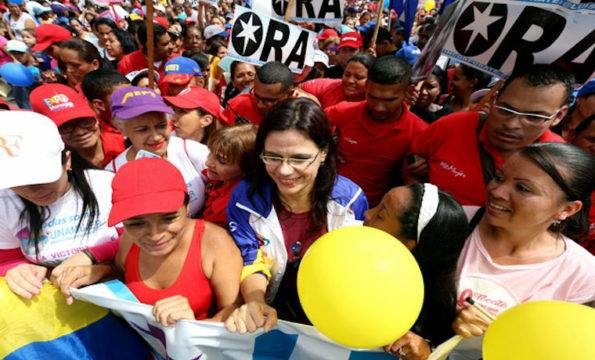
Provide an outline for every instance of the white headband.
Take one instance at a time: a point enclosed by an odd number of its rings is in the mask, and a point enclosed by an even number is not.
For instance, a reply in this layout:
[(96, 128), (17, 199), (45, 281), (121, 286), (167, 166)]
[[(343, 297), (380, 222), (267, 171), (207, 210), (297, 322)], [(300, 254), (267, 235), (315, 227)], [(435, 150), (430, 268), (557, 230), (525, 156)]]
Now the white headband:
[(418, 218), (417, 227), (417, 238), (416, 240), (419, 244), (419, 238), (421, 233), (436, 213), (439, 201), (438, 189), (435, 185), (428, 183), (423, 183), (424, 191), (421, 203), (420, 210)]

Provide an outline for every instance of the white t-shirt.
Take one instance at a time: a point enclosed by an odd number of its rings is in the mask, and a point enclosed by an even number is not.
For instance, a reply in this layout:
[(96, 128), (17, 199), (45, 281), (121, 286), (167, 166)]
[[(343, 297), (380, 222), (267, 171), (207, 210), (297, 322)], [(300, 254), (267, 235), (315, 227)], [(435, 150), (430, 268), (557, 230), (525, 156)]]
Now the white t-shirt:
[[(190, 140), (185, 140), (174, 136), (170, 136), (167, 149), (167, 160), (173, 164), (181, 173), (185, 181), (190, 199), (189, 204), (190, 215), (194, 216), (201, 210), (204, 204), (205, 189), (208, 179), (201, 173), (206, 167), (205, 163), (209, 152), (208, 147), (198, 142)], [(123, 165), (128, 162), (126, 156), (130, 147), (105, 166), (105, 170), (115, 172)]]
[[(595, 257), (571, 239), (563, 237), (567, 249), (558, 257), (541, 263), (522, 265), (501, 265), (494, 263), (481, 241), (478, 226), (467, 239), (458, 261), (457, 272), (457, 292), (460, 305), (466, 297), (472, 297), (477, 303), (495, 316), (507, 309), (521, 303), (542, 300), (558, 300), (579, 303), (585, 303), (595, 300)], [(449, 360), (476, 360), (481, 359), (481, 337), (475, 337), (463, 341), (451, 354)]]
[(86, 234), (87, 215), (82, 221), (77, 232), (82, 207), (82, 199), (71, 186), (68, 192), (49, 207), (49, 218), (44, 222), (39, 243), (39, 253), (36, 257), (35, 245), (29, 241), (29, 226), (19, 220), (21, 212), (25, 206), (22, 201), (11, 189), (0, 190), (0, 249), (12, 249), (20, 247), (27, 260), (40, 265), (49, 266), (56, 266), (67, 258), (83, 249), (114, 240), (118, 237), (116, 227), (107, 227), (107, 221), (111, 207), (111, 182), (114, 175), (110, 172), (98, 170), (85, 170), (86, 176), (98, 202), (98, 215), (94, 225)]
[(5, 19), (8, 23), (14, 35), (16, 40), (23, 41), (22, 34), (22, 30), (25, 29), (25, 24), (26, 20), (31, 20), (36, 23), (35, 19), (28, 13), (22, 12), (20, 17), (16, 20), (13, 19), (10, 13), (5, 14)]

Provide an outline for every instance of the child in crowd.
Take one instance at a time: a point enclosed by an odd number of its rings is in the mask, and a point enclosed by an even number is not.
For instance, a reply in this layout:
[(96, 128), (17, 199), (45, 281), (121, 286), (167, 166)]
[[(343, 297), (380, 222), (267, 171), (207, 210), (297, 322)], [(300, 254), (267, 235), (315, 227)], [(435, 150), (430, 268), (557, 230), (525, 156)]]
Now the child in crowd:
[(227, 221), (226, 208), (233, 189), (249, 170), (249, 162), (250, 156), (254, 150), (254, 145), (256, 137), (257, 127), (251, 124), (222, 128), (213, 133), (209, 139), (208, 146), (210, 152), (206, 162), (207, 167), (202, 173), (209, 178), (206, 190), (205, 206), (202, 215), (204, 220), (212, 222), (223, 227), (227, 227)]

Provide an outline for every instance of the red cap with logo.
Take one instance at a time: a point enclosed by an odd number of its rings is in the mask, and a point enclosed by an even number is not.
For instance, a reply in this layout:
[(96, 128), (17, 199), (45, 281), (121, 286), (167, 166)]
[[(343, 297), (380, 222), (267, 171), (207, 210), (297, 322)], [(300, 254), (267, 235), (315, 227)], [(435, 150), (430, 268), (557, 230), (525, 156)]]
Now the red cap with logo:
[(176, 167), (168, 161), (160, 158), (143, 158), (125, 163), (117, 172), (112, 181), (112, 206), (108, 220), (108, 226), (112, 226), (125, 220), (141, 215), (176, 212), (183, 205), (187, 188), (182, 175)]
[(36, 43), (31, 50), (36, 51), (45, 51), (48, 47), (54, 43), (70, 39), (72, 38), (72, 34), (66, 29), (60, 26), (53, 24), (42, 24), (35, 29), (35, 33)]
[(192, 86), (183, 90), (176, 96), (165, 96), (164, 98), (165, 102), (172, 106), (183, 109), (191, 110), (192, 109), (200, 109), (212, 115), (216, 118), (224, 122), (228, 122), (222, 113), (219, 98), (213, 93), (203, 88)]
[(339, 36), (336, 30), (328, 28), (324, 30), (316, 37), (318, 40), (318, 41), (322, 42), (330, 38), (338, 38)]
[(341, 35), (340, 42), (338, 48), (346, 47), (357, 48), (361, 48), (363, 45), (363, 41), (361, 35), (357, 32), (349, 32)]
[(33, 90), (30, 95), (30, 102), (33, 111), (44, 115), (50, 118), (58, 127), (65, 123), (76, 119), (85, 118), (95, 118), (95, 112), (89, 106), (84, 98), (70, 87), (60, 84), (44, 84)]

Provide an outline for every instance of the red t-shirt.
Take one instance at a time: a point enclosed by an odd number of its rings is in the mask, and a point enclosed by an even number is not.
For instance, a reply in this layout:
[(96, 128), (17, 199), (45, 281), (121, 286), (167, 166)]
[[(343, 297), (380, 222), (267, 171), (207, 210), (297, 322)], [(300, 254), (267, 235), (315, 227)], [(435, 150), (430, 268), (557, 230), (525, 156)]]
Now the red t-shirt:
[(327, 228), (325, 224), (319, 231), (312, 231), (311, 228), (312, 221), (310, 212), (298, 214), (292, 213), (282, 208), (282, 209), (275, 207), (278, 213), (277, 217), (280, 223), (288, 257), (288, 264), (298, 259), (301, 259), (314, 241), (327, 232)]
[[(141, 48), (131, 53), (126, 55), (118, 62), (117, 69), (121, 74), (125, 75), (133, 71), (136, 71), (148, 68), (148, 63), (146, 58)], [(166, 62), (172, 58), (161, 61), (159, 68), (154, 69), (158, 71), (160, 78), (163, 78), (165, 70), (165, 66)]]
[(258, 110), (250, 92), (245, 94), (241, 94), (228, 101), (227, 106), (223, 114), (227, 120), (228, 124), (235, 124), (236, 115), (244, 118), (253, 124), (258, 125), (263, 121), (264, 117)]
[(360, 186), (364, 191), (371, 207), (379, 203), (382, 197), (390, 188), (403, 158), (407, 155), (410, 143), (414, 137), (428, 127), (426, 123), (408, 110), (403, 102), (401, 118), (386, 122), (379, 123), (372, 119), (367, 110), (366, 101), (360, 102), (343, 102), (335, 106), (325, 109), (332, 126), (336, 127), (339, 134), (338, 148), (338, 170), (340, 174), (350, 179)]
[[(203, 213), (203, 219), (216, 224), (224, 228), (227, 228), (227, 217), (226, 208), (231, 196), (231, 193), (233, 189), (241, 179), (237, 179), (224, 186), (222, 181), (215, 181), (209, 180), (206, 190), (205, 189), (206, 197)], [(202, 174), (206, 177), (207, 175), (207, 169), (203, 169)]]
[(101, 132), (100, 135), (104, 155), (104, 159), (102, 163), (102, 169), (112, 160), (122, 153), (125, 149), (124, 139), (122, 135), (110, 132)]
[[(479, 124), (479, 112), (458, 112), (446, 116), (435, 122), (411, 143), (411, 153), (419, 155), (428, 161), (429, 173), (429, 181), (450, 194), (462, 205), (484, 206), (486, 199), (486, 191), (478, 148), (477, 128)], [(498, 150), (489, 144), (485, 127), (478, 138), (483, 144), (485, 150), (492, 156), (496, 168), (501, 167), (505, 160)], [(537, 142), (565, 142), (562, 138), (547, 129), (542, 136), (538, 138)]]
[(344, 101), (347, 101), (343, 89), (342, 79), (332, 79), (323, 78), (307, 81), (300, 85), (303, 90), (317, 97), (320, 102), (323, 109), (337, 104)]

